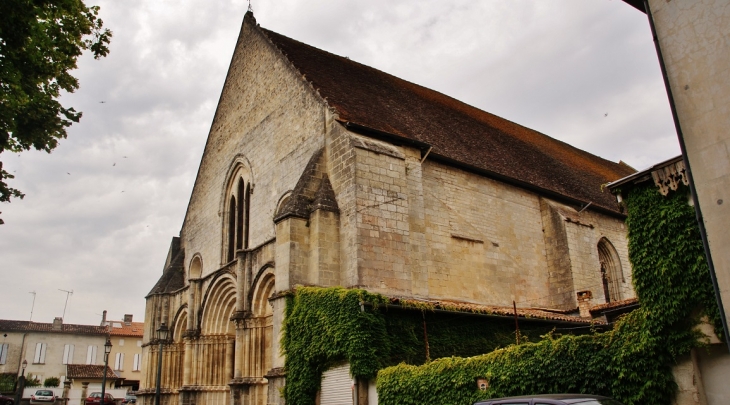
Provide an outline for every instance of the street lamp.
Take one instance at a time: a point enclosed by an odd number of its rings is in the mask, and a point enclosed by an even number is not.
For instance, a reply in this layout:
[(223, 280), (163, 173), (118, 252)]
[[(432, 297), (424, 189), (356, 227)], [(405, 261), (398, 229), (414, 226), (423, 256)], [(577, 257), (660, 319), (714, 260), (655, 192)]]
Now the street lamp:
[(105, 404), (105, 388), (107, 372), (108, 364), (108, 359), (112, 348), (112, 344), (108, 336), (106, 342), (104, 346), (104, 365), (102, 382), (101, 395), (101, 404)]
[(20, 404), (21, 398), (22, 400), (22, 395), (24, 388), (25, 382), (25, 378), (24, 376), (25, 370), (28, 364), (27, 360), (24, 359), (21, 365), (22, 369), (22, 373), (19, 379), (18, 378), (18, 383), (15, 398), (15, 404)]
[(161, 377), (162, 363), (162, 359), (163, 341), (167, 341), (169, 334), (169, 329), (163, 321), (160, 326), (156, 331), (156, 335), (159, 345), (158, 353), (157, 376), (156, 388), (155, 401), (155, 405), (160, 405)]

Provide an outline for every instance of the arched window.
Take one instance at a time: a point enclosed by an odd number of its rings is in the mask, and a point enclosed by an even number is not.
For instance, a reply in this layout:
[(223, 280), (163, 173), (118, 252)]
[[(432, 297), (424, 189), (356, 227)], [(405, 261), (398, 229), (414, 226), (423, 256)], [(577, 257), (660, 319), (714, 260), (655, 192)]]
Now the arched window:
[(189, 279), (197, 279), (201, 277), (202, 271), (202, 261), (200, 257), (196, 255), (192, 260), (190, 265), (189, 272)]
[(245, 217), (243, 233), (242, 239), (244, 240), (243, 247), (247, 249), (249, 245), (249, 229), (250, 209), (251, 183), (247, 183), (245, 189)]
[(250, 201), (251, 190), (253, 189), (251, 168), (244, 156), (238, 156), (230, 167), (222, 190), (220, 212), (222, 212), (221, 253), (221, 262), (228, 263), (236, 259), (236, 251), (248, 248), (248, 242)]
[(243, 247), (243, 240), (244, 218), (244, 208), (245, 204), (244, 189), (244, 183), (243, 179), (239, 178), (237, 186), (237, 191), (236, 193), (238, 204), (236, 211), (236, 249), (241, 250)]
[(234, 196), (230, 197), (228, 216), (228, 237), (227, 262), (232, 261), (234, 257), (235, 237), (236, 213), (236, 200)]
[(604, 294), (606, 302), (609, 302), (621, 300), (621, 284), (625, 282), (619, 257), (615, 249), (608, 239), (602, 238), (597, 245), (600, 265), (600, 274), (602, 279)]

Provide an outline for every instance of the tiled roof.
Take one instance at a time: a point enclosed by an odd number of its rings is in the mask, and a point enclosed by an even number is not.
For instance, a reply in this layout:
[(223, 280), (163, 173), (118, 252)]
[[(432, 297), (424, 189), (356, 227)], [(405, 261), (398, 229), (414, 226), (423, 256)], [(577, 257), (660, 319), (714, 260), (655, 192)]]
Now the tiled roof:
[[(513, 317), (515, 312), (514, 307), (504, 307), (484, 305), (453, 301), (435, 300), (426, 300), (395, 297), (390, 298), (391, 303), (400, 305), (406, 307), (432, 309), (490, 315)], [(537, 319), (549, 321), (555, 321), (587, 324), (594, 323), (600, 324), (604, 323), (603, 321), (569, 315), (542, 309), (526, 308), (517, 308), (516, 312), (519, 318)]]
[(62, 333), (71, 334), (81, 334), (102, 335), (106, 335), (106, 327), (101, 326), (87, 325), (62, 324), (60, 329), (54, 329), (52, 323), (40, 323), (27, 321), (7, 320), (0, 320), (0, 331), (36, 332)]
[(638, 304), (638, 298), (630, 298), (623, 300), (610, 302), (597, 305), (591, 307), (589, 311), (593, 314), (594, 313), (600, 313), (609, 310), (619, 309), (628, 307), (633, 306)]
[(179, 237), (174, 237), (170, 249), (170, 259), (163, 271), (163, 273), (159, 280), (148, 294), (148, 296), (155, 294), (165, 294), (174, 292), (184, 287), (185, 283), (184, 278), (184, 250), (180, 245)]
[[(104, 365), (91, 365), (69, 364), (67, 366), (67, 379), (97, 378), (102, 380), (103, 376)], [(119, 378), (110, 367), (106, 366), (106, 379), (114, 380)]]
[(110, 325), (110, 335), (115, 336), (121, 336), (142, 337), (144, 330), (144, 322), (132, 322), (128, 325), (121, 321), (109, 321)]
[[(535, 189), (544, 194), (565, 198), (581, 205), (592, 202), (593, 206), (619, 213), (614, 196), (601, 191), (601, 185), (631, 174), (634, 170), (626, 165), (608, 161), (535, 131), (466, 104), (443, 94), (409, 82), (370, 67), (313, 47), (265, 29), (259, 29), (339, 115), (339, 121), (364, 134), (389, 134), (406, 142), (413, 142), (424, 148), (431, 147), (430, 157), (471, 169), (499, 179)], [(255, 23), (249, 12), (244, 20)]]

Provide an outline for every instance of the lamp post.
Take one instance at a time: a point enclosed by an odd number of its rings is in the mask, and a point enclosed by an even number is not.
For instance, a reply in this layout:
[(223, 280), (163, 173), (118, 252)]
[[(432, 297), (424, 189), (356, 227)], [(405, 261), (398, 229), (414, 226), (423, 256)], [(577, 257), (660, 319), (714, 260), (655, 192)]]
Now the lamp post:
[(28, 363), (27, 360), (24, 359), (21, 365), (22, 369), (22, 373), (18, 381), (18, 383), (15, 398), (15, 404), (20, 404), (20, 402), (22, 398), (22, 394), (24, 389), (25, 381), (24, 373)]
[(112, 348), (112, 344), (108, 336), (106, 342), (104, 346), (104, 365), (102, 381), (101, 396), (101, 405), (105, 404), (105, 388), (107, 372), (108, 364), (108, 359)]
[(163, 341), (168, 340), (169, 330), (163, 321), (160, 326), (156, 331), (156, 336), (159, 344), (158, 353), (157, 375), (156, 388), (155, 401), (155, 405), (160, 405), (161, 385), (162, 356), (163, 346)]

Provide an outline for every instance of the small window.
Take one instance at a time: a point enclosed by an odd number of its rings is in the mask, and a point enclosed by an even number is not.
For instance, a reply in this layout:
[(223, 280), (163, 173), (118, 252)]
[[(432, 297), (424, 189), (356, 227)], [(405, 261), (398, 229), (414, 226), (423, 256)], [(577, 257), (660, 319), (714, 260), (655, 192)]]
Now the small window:
[(36, 346), (33, 363), (36, 364), (44, 364), (45, 362), (45, 357), (46, 353), (47, 345), (46, 343), (37, 343)]
[(132, 371), (140, 371), (141, 367), (141, 354), (137, 353), (139, 354), (135, 354), (133, 360), (133, 367)]
[(119, 339), (119, 346), (124, 346), (124, 339)]
[(124, 353), (116, 353), (115, 358), (115, 363), (114, 370), (118, 371), (122, 371), (123, 369), (124, 357)]
[(62, 364), (73, 364), (74, 346), (75, 345), (68, 345), (68, 344), (64, 346), (64, 351), (63, 355)]
[(2, 365), (6, 364), (7, 359), (8, 347), (9, 347), (7, 343), (3, 343), (5, 344), (0, 345), (0, 365)]
[(142, 340), (137, 340), (137, 347), (142, 347)]
[(97, 346), (93, 345), (89, 345), (87, 351), (86, 365), (92, 365), (96, 364), (96, 362)]

